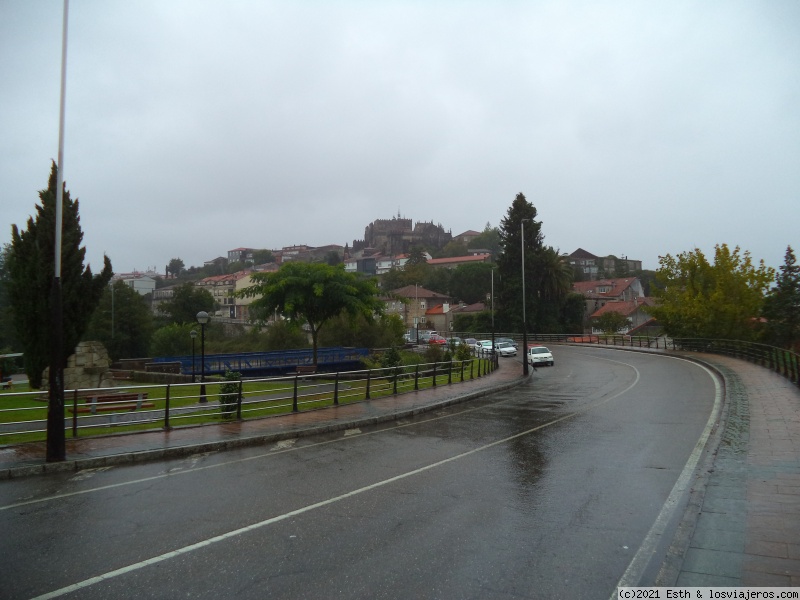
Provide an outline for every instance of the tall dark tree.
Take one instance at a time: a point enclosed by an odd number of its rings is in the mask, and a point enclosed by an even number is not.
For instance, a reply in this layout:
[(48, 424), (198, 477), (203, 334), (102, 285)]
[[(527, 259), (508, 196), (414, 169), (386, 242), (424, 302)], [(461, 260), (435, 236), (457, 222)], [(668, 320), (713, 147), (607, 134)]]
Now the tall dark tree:
[(10, 276), (8, 266), (8, 258), (12, 250), (11, 244), (5, 244), (0, 251), (0, 354), (13, 351), (17, 346), (15, 334), (13, 314), (10, 303), (9, 294), (9, 288)]
[(120, 280), (107, 287), (91, 320), (84, 339), (102, 341), (113, 361), (122, 358), (138, 358), (148, 356), (153, 327), (153, 315), (148, 302), (143, 296)]
[(458, 301), (462, 301), (467, 304), (473, 304), (479, 302), (486, 302), (487, 294), (491, 294), (492, 284), (492, 272), (494, 265), (487, 263), (462, 264), (453, 270), (448, 294)]
[(573, 269), (555, 248), (548, 246), (542, 248), (536, 258), (536, 264), (533, 270), (537, 278), (534, 284), (539, 293), (534, 321), (537, 326), (537, 332), (546, 333), (561, 333), (563, 323), (561, 316), (563, 305), (572, 287)]
[[(57, 166), (53, 163), (47, 189), (39, 192), (40, 204), (36, 206), (36, 218), (29, 217), (26, 230), (18, 230), (17, 225), (12, 225), (12, 251), (8, 257), (9, 279), (9, 298), (13, 310), (15, 327), (25, 356), (25, 369), (32, 387), (40, 388), (44, 368), (49, 365), (51, 344), (53, 337), (51, 317), (51, 291), (55, 270), (55, 241)], [(61, 275), (63, 327), (63, 352), (61, 358), (63, 366), (81, 340), (105, 287), (113, 274), (110, 260), (105, 255), (103, 270), (97, 275), (93, 274), (90, 266), (84, 267), (86, 248), (81, 246), (83, 235), (80, 225), (78, 200), (73, 201), (64, 184), (62, 207), (62, 246)]]
[(796, 259), (792, 247), (788, 246), (785, 255), (785, 261), (775, 278), (776, 284), (765, 299), (763, 314), (767, 321), (766, 325), (768, 341), (786, 348), (795, 349), (800, 345), (800, 267), (796, 263)]
[(191, 281), (177, 286), (174, 290), (172, 298), (162, 303), (159, 308), (161, 312), (167, 315), (167, 322), (180, 324), (191, 323), (196, 323), (196, 314), (201, 311), (212, 312), (214, 308), (214, 297), (206, 290), (195, 287)]
[[(525, 314), (527, 318), (529, 331), (536, 330), (537, 324), (531, 320), (536, 315), (540, 290), (537, 284), (541, 279), (537, 270), (537, 258), (543, 247), (543, 236), (541, 232), (541, 222), (536, 220), (537, 210), (527, 199), (519, 192), (501, 222), (500, 233), (501, 252), (497, 259), (500, 284), (496, 291), (499, 328), (508, 331), (522, 331), (523, 327), (522, 259), (524, 246), (525, 268)], [(522, 238), (524, 228), (524, 245)]]

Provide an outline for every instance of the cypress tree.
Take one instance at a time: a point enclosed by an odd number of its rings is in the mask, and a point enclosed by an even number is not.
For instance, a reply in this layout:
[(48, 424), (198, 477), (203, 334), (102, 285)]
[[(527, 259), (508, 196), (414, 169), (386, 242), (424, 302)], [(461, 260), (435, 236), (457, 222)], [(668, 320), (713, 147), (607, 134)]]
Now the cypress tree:
[[(36, 204), (36, 216), (28, 219), (27, 228), (21, 231), (12, 224), (12, 248), (8, 258), (9, 278), (9, 296), (17, 337), (22, 342), (26, 371), (32, 388), (41, 388), (43, 369), (49, 365), (52, 334), (51, 311), (51, 291), (55, 270), (55, 241), (57, 166), (53, 161), (47, 189), (39, 192), (40, 204)], [(62, 245), (61, 278), (63, 314), (63, 346), (62, 367), (80, 341), (92, 315), (113, 273), (110, 259), (104, 255), (104, 267), (100, 274), (94, 275), (89, 265), (84, 268), (85, 248), (81, 246), (83, 235), (80, 224), (78, 199), (73, 202), (64, 184), (62, 215)]]

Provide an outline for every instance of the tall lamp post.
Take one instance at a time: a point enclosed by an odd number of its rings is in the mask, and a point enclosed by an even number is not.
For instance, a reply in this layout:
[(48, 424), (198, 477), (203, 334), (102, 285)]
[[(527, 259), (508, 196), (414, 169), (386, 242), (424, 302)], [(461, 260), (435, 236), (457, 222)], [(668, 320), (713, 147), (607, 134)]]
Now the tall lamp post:
[(418, 290), (418, 285), (419, 284), (415, 283), (415, 314), (414, 321), (415, 325), (416, 345), (419, 345), (419, 313)]
[(527, 333), (526, 308), (525, 277), (525, 249), (524, 226), (524, 222), (530, 219), (521, 219), (521, 255), (522, 277), (522, 301), (523, 323), (523, 328), (522, 337), (524, 358), (523, 363), (523, 375), (526, 376), (529, 374), (528, 358)]
[(491, 273), (491, 288), (490, 297), (491, 319), (491, 336), (492, 348), (495, 349), (495, 333), (494, 310), (494, 301), (493, 280), (494, 268), (492, 268)]
[(210, 318), (207, 312), (201, 311), (197, 313), (196, 318), (201, 327), (201, 355), (200, 396), (199, 403), (207, 403), (205, 384), (204, 379), (205, 362), (204, 345), (204, 333), (206, 324), (209, 322)]
[(190, 336), (192, 340), (192, 383), (195, 383), (195, 340), (197, 336), (197, 331), (193, 329), (190, 332)]

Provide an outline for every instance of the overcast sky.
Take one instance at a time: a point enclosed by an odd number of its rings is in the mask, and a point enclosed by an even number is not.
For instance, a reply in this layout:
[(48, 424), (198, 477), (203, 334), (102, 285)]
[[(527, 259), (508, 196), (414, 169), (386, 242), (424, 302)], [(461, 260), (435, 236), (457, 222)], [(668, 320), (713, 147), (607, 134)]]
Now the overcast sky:
[[(546, 243), (568, 253), (580, 247), (598, 255), (626, 255), (656, 270), (659, 256), (700, 249), (712, 256), (714, 244), (738, 245), (777, 268), (789, 244), (800, 254), (800, 3), (794, 0), (612, 1), (285, 1), (71, 0), (69, 10), (64, 172), (68, 189), (78, 200), (88, 260), (97, 272), (106, 253), (118, 273), (154, 267), (161, 272), (172, 257), (197, 266), (236, 247), (277, 248), (287, 245), (353, 244), (372, 220), (397, 216), (440, 223), (454, 234), (498, 225), (519, 191), (537, 208)], [(24, 227), (57, 155), (63, 0), (0, 0), (0, 243), (10, 242), (11, 223)]]

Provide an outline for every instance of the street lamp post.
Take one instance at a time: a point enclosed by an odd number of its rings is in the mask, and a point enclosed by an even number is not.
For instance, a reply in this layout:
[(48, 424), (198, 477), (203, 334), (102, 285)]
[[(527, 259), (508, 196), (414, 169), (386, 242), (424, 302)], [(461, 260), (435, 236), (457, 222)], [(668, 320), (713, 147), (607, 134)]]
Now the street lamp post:
[(491, 320), (491, 336), (492, 348), (495, 349), (495, 333), (494, 310), (494, 303), (493, 280), (494, 268), (492, 268), (491, 273), (491, 287), (490, 298)]
[(526, 376), (529, 374), (528, 359), (527, 332), (526, 309), (525, 276), (525, 250), (524, 227), (524, 222), (530, 219), (521, 219), (521, 252), (522, 280), (522, 301), (523, 323), (522, 341), (524, 357), (523, 364), (523, 375)]
[(419, 313), (418, 290), (418, 285), (419, 284), (415, 283), (415, 314), (414, 321), (415, 325), (416, 345), (419, 345)]
[(192, 340), (192, 383), (195, 383), (195, 340), (197, 336), (197, 331), (193, 329), (190, 332), (190, 336)]
[(196, 318), (201, 327), (201, 355), (200, 396), (199, 403), (207, 403), (205, 384), (204, 379), (205, 364), (204, 343), (204, 333), (206, 324), (209, 322), (210, 318), (207, 312), (201, 311), (197, 313)]

